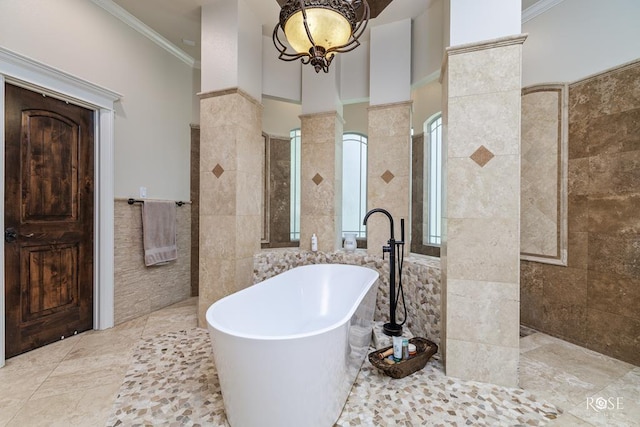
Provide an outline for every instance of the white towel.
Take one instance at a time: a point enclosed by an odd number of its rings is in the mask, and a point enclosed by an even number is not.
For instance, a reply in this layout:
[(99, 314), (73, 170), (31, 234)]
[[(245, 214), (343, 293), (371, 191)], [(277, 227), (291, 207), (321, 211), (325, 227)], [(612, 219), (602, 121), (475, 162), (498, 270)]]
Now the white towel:
[(148, 266), (163, 264), (177, 259), (176, 230), (176, 206), (174, 201), (156, 201), (146, 200), (142, 205), (142, 219), (144, 251), (145, 265)]

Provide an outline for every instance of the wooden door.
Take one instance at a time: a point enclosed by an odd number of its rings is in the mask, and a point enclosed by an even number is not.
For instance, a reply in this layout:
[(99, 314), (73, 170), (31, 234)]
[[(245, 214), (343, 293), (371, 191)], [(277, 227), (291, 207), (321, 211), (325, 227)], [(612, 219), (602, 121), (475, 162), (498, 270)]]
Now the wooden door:
[(15, 86), (7, 84), (5, 88), (5, 199), (4, 204), (5, 244), (6, 358), (13, 356), (92, 328), (93, 318), (94, 142), (94, 111)]

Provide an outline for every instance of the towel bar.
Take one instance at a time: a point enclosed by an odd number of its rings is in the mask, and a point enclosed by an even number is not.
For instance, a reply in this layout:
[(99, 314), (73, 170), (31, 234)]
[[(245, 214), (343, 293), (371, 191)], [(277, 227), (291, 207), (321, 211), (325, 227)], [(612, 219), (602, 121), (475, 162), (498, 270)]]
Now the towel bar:
[[(144, 200), (138, 200), (131, 198), (129, 198), (127, 202), (128, 202), (129, 205), (133, 205), (135, 203), (144, 203)], [(175, 201), (176, 205), (180, 207), (181, 206), (182, 206), (187, 202), (179, 201)]]

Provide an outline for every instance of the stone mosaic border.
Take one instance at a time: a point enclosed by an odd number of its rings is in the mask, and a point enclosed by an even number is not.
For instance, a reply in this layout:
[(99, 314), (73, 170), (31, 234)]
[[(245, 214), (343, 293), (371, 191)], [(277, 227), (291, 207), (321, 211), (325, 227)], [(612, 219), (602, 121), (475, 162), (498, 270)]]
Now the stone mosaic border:
[[(446, 377), (439, 359), (435, 357), (420, 371), (398, 380), (383, 375), (365, 360), (336, 426), (428, 425), (433, 426), (499, 426), (515, 425), (542, 426), (562, 413), (553, 406), (537, 399), (530, 393), (521, 389), (503, 387)], [(219, 383), (212, 356), (209, 336), (207, 330), (195, 328), (187, 331), (168, 333), (141, 340), (134, 353), (133, 360), (122, 385), (107, 423), (108, 427), (153, 425), (174, 426), (227, 426)]]

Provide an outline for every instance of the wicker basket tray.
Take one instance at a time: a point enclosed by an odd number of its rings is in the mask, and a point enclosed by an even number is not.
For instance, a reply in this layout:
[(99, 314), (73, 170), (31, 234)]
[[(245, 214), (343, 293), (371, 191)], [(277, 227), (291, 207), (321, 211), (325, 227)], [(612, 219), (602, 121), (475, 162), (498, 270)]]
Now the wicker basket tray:
[(395, 379), (402, 378), (424, 368), (428, 360), (437, 352), (438, 348), (436, 344), (424, 338), (418, 337), (410, 338), (408, 342), (416, 345), (416, 355), (407, 360), (403, 360), (394, 364), (389, 364), (383, 359), (381, 359), (379, 355), (392, 348), (392, 346), (386, 347), (369, 353), (368, 358), (371, 364), (382, 371), (387, 375)]

